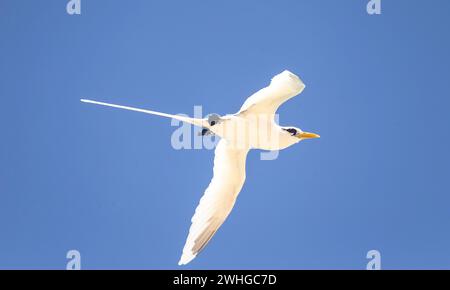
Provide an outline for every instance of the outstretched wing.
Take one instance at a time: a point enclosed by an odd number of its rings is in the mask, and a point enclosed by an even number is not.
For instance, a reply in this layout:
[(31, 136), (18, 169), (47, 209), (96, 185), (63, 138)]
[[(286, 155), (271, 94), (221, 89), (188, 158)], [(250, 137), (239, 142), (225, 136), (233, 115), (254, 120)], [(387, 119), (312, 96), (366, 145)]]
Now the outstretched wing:
[(192, 218), (192, 222), (179, 264), (182, 265), (189, 263), (206, 245), (225, 220), (231, 211), (235, 203), (237, 197), (245, 181), (245, 166), (248, 150), (238, 149), (231, 147), (223, 138), (218, 144), (215, 150), (213, 177), (209, 185), (199, 203)]
[(280, 105), (286, 101), (302, 92), (305, 86), (298, 76), (286, 70), (273, 78), (269, 86), (262, 89), (251, 96), (246, 100), (237, 114), (259, 114), (274, 115)]

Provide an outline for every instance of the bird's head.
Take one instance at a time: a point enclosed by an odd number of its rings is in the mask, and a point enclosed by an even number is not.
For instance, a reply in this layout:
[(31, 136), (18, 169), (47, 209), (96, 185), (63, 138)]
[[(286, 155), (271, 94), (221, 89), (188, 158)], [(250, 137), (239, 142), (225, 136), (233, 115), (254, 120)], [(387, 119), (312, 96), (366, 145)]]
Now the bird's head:
[(306, 132), (305, 132), (298, 128), (294, 127), (282, 127), (282, 129), (295, 138), (298, 138), (298, 141), (309, 139), (320, 138), (320, 135), (314, 133)]

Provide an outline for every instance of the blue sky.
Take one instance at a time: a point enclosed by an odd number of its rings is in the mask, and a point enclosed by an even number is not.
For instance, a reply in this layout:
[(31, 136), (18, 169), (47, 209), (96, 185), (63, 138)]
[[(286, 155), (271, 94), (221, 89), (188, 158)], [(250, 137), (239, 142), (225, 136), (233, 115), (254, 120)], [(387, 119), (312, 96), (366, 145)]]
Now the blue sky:
[(449, 79), (450, 72), (449, 1), (382, 1), (382, 15), (370, 16), (365, 11), (366, 1), (143, 1), (82, 1), (82, 15), (69, 16), (65, 10), (66, 1), (0, 1), (0, 129), (0, 268), (65, 269), (66, 253), (72, 249), (80, 250), (83, 269), (176, 269), (194, 210), (212, 175), (213, 152), (208, 150), (174, 150), (170, 145), (170, 137), (174, 129), (166, 119), (79, 103), (80, 98), (92, 98), (167, 112), (193, 114), (193, 105), (203, 105), (203, 112), (234, 113), (251, 93), (267, 85), (272, 76), (286, 69), (297, 73), (307, 85), (304, 92), (280, 108), (280, 123), (319, 133), (322, 139), (303, 142), (282, 152), (276, 161), (260, 161), (258, 150), (248, 154), (247, 180), (231, 215), (204, 251), (185, 269), (365, 269), (366, 253), (373, 248), (381, 252), (382, 269), (450, 268), (450, 188)]

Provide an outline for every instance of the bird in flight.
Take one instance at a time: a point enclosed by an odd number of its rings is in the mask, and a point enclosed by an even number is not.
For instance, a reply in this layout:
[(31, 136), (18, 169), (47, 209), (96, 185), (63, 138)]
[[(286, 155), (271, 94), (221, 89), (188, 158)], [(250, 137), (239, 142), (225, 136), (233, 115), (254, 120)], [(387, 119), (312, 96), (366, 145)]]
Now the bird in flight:
[(319, 138), (320, 136), (314, 133), (305, 132), (296, 127), (278, 125), (275, 119), (276, 111), (281, 104), (302, 92), (305, 86), (298, 76), (288, 71), (284, 71), (272, 78), (270, 85), (251, 95), (244, 103), (237, 113), (223, 116), (212, 114), (205, 118), (193, 118), (108, 103), (85, 99), (81, 99), (82, 102), (135, 111), (155, 115), (176, 119), (202, 128), (201, 135), (216, 135), (221, 138), (216, 147), (214, 160), (213, 177), (199, 203), (191, 220), (192, 222), (182, 254), (178, 264), (185, 265), (194, 259), (204, 248), (229, 215), (242, 188), (246, 175), (246, 157), (250, 149), (281, 150), (306, 139)]

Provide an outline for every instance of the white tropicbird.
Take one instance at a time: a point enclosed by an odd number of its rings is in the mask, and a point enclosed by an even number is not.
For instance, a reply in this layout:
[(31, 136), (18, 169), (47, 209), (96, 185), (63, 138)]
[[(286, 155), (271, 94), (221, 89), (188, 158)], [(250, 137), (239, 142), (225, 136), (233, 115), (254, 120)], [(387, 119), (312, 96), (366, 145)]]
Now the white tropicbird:
[(175, 119), (205, 128), (201, 131), (203, 135), (214, 134), (222, 137), (216, 147), (214, 160), (213, 177), (199, 203), (192, 218), (192, 222), (182, 255), (178, 264), (183, 265), (188, 263), (196, 257), (199, 252), (203, 249), (230, 213), (245, 181), (245, 168), (247, 152), (251, 149), (276, 150), (284, 149), (305, 139), (318, 138), (317, 134), (305, 132), (295, 127), (284, 127), (277, 124), (274, 117), (279, 106), (286, 101), (302, 92), (305, 87), (304, 83), (294, 74), (288, 71), (284, 71), (273, 78), (269, 86), (262, 89), (248, 98), (237, 113), (223, 116), (213, 115), (203, 119), (186, 117), (147, 110), (85, 99), (81, 99), (82, 102), (107, 106), (146, 113)]

